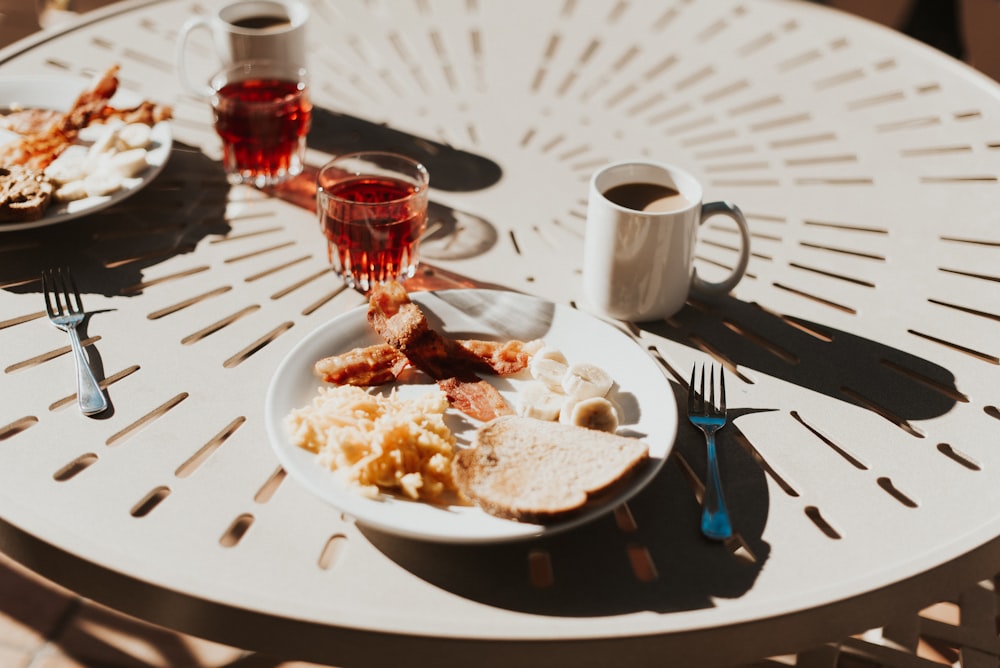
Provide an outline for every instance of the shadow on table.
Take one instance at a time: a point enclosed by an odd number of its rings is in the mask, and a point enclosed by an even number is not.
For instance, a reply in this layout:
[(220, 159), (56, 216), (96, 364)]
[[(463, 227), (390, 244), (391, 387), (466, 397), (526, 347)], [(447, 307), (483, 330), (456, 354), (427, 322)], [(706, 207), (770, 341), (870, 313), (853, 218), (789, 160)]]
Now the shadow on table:
[[(641, 611), (672, 612), (714, 607), (713, 598), (738, 598), (751, 588), (769, 555), (770, 546), (761, 539), (768, 511), (768, 490), (762, 470), (733, 441), (737, 425), (719, 434), (720, 465), (726, 473), (726, 490), (734, 524), (745, 545), (735, 554), (732, 543), (724, 544), (704, 539), (699, 532), (700, 506), (679, 463), (678, 454), (700, 472), (704, 465), (704, 439), (687, 423), (680, 425), (674, 453), (647, 487), (627, 503), (635, 530), (619, 528), (615, 515), (610, 513), (584, 526), (537, 540), (493, 545), (449, 545), (418, 542), (388, 535), (368, 528), (361, 529), (373, 545), (410, 572), (447, 591), (489, 605), (535, 614), (579, 617), (627, 614)], [(553, 573), (533, 582), (532, 561), (545, 554)], [(677, 402), (686, 401), (685, 389), (672, 383)]]
[[(334, 156), (361, 150), (376, 150), (400, 153), (421, 162), (431, 175), (431, 190), (461, 192), (481, 190), (497, 184), (502, 175), (502, 168), (495, 161), (380, 124), (320, 107), (314, 107), (311, 129), (308, 138), (309, 147)], [(447, 260), (466, 259), (485, 253), (498, 242), (498, 234), (494, 224), (480, 216), (454, 209), (433, 200), (428, 203), (427, 232), (421, 243), (421, 255), (428, 260)], [(269, 189), (268, 193), (314, 212), (316, 208), (316, 178), (321, 165), (309, 165), (303, 174), (280, 186)]]
[[(655, 479), (627, 504), (635, 521), (634, 530), (619, 526), (611, 513), (586, 526), (534, 541), (493, 546), (462, 546), (419, 543), (363, 529), (373, 544), (404, 568), (443, 589), (483, 603), (530, 613), (569, 616), (613, 615), (648, 610), (667, 612), (713, 607), (715, 598), (737, 598), (749, 591), (768, 558), (771, 546), (762, 538), (771, 502), (768, 483), (748, 440), (739, 432), (740, 416), (781, 406), (740, 406), (730, 403), (731, 426), (718, 433), (720, 464), (734, 525), (743, 543), (717, 544), (701, 537), (699, 530), (700, 507), (690, 477), (704, 478), (705, 462), (703, 437), (682, 419), (673, 453)], [(774, 315), (756, 305), (728, 297), (711, 303), (691, 303), (668, 322), (643, 323), (636, 327), (685, 345), (707, 349), (741, 369), (752, 370), (872, 411), (917, 435), (910, 422), (942, 415), (964, 398), (955, 387), (953, 374), (938, 365), (889, 346), (816, 323)], [(552, 571), (551, 582), (531, 584), (532, 554), (548, 554)], [(686, 388), (672, 381), (678, 413), (685, 414)], [(653, 570), (641, 565), (647, 554)]]
[[(361, 529), (375, 546), (408, 571), (445, 590), (490, 605), (531, 613), (565, 616), (603, 616), (646, 610), (665, 612), (712, 607), (714, 598), (737, 598), (750, 589), (771, 550), (761, 538), (769, 510), (768, 487), (762, 470), (736, 441), (739, 436), (739, 416), (764, 408), (730, 405), (733, 424), (717, 436), (734, 526), (740, 538), (725, 544), (704, 539), (699, 532), (700, 506), (694, 492), (705, 466), (704, 437), (684, 420), (680, 422), (673, 452), (651, 483), (628, 502), (628, 515), (610, 513), (584, 526), (532, 540), (496, 545), (456, 545), (421, 542), (392, 536), (366, 527)], [(531, 338), (546, 334), (541, 324), (551, 321), (551, 312), (523, 313), (513, 319), (521, 336)], [(663, 402), (673, 402), (678, 415), (683, 415), (686, 404), (686, 389), (674, 381)], [(487, 322), (489, 313), (478, 313), (476, 300), (449, 301), (451, 306)], [(433, 303), (426, 307), (429, 320), (437, 313)], [(504, 322), (490, 323), (499, 332), (506, 332)], [(500, 312), (511, 313), (512, 304)]]
[(337, 155), (362, 150), (375, 150), (399, 153), (421, 162), (431, 175), (431, 187), (438, 190), (464, 192), (481, 190), (496, 184), (502, 176), (502, 168), (493, 160), (387, 126), (320, 107), (314, 107), (308, 144), (311, 148), (333, 155)]
[(927, 360), (866, 338), (803, 319), (772, 314), (756, 304), (727, 297), (710, 302), (691, 302), (668, 322), (642, 323), (642, 329), (685, 345), (695, 345), (713, 351), (734, 364), (875, 412), (912, 433), (911, 421), (928, 419), (947, 413), (957, 401), (966, 400), (956, 388), (954, 375), (947, 369)]
[(0, 235), (0, 287), (13, 292), (41, 292), (39, 276), (43, 268), (70, 267), (81, 293), (109, 296), (141, 293), (144, 270), (176, 256), (192, 252), (203, 239), (212, 235), (225, 235), (232, 229), (225, 215), (229, 187), (219, 162), (210, 159), (197, 149), (175, 142), (169, 161), (162, 172), (142, 190), (111, 207), (74, 220)]
[[(739, 551), (701, 538), (698, 528), (699, 508), (684, 466), (700, 477), (705, 467), (702, 435), (682, 420), (673, 455), (652, 482), (629, 503), (636, 529), (623, 531), (610, 514), (586, 526), (534, 541), (492, 546), (452, 546), (415, 542), (364, 529), (373, 544), (403, 567), (438, 587), (483, 603), (541, 614), (604, 615), (646, 610), (669, 611), (709, 607), (717, 597), (740, 597), (752, 587), (771, 550), (762, 537), (770, 506), (768, 480), (750, 452), (740, 446), (739, 415), (778, 406), (738, 406), (730, 404), (734, 424), (719, 435), (725, 487), (743, 546)], [(668, 322), (641, 324), (643, 330), (683, 344), (708, 349), (735, 365), (874, 411), (908, 429), (909, 422), (945, 414), (961, 397), (948, 370), (889, 346), (819, 324), (776, 316), (753, 304), (727, 298), (715, 302), (691, 304)], [(70, 265), (84, 292), (109, 295), (136, 294), (142, 291), (143, 269), (191, 251), (206, 237), (231, 231), (225, 215), (229, 189), (219, 164), (192, 148), (177, 143), (164, 172), (145, 189), (112, 208), (73, 222), (0, 235), (0, 288), (16, 292), (40, 292), (39, 272), (46, 267)], [(440, 206), (431, 213), (445, 239), (470, 223), (460, 213)], [(486, 220), (474, 220), (479, 241), (469, 246), (479, 253), (496, 241), (495, 231)], [(553, 576), (532, 582), (531, 563), (547, 553)], [(455, 180), (452, 187), (488, 186), (491, 169), (480, 166), (472, 181)], [(687, 390), (673, 383), (674, 398), (680, 412)], [(649, 555), (645, 570), (632, 567)]]
[[(175, 142), (168, 165), (148, 186), (112, 207), (63, 223), (0, 234), (0, 288), (16, 293), (41, 292), (40, 273), (45, 268), (69, 266), (82, 293), (110, 296), (141, 294), (144, 270), (176, 256), (192, 252), (208, 236), (225, 237), (232, 229), (225, 215), (230, 189), (220, 163), (208, 158), (198, 149)], [(486, 219), (431, 201), (428, 212), (428, 232), (422, 244), (423, 257), (430, 261), (469, 258), (486, 252), (499, 240), (496, 228)], [(496, 177), (487, 159), (441, 147), (435, 156), (442, 179), (456, 189), (487, 186)], [(313, 212), (315, 208), (315, 166), (282, 188), (267, 192)], [(402, 133), (369, 124), (365, 139), (379, 127), (385, 140), (379, 146), (388, 149), (398, 146)], [(422, 145), (418, 138), (411, 138), (414, 146)]]
[[(421, 257), (430, 260), (448, 260), (465, 259), (484, 254), (496, 244), (499, 237), (495, 226), (489, 221), (479, 216), (452, 208), (430, 199), (427, 214), (427, 228), (421, 242)], [(278, 186), (266, 189), (268, 194), (315, 213), (316, 209), (316, 179), (319, 169), (312, 165), (307, 165), (303, 173)]]

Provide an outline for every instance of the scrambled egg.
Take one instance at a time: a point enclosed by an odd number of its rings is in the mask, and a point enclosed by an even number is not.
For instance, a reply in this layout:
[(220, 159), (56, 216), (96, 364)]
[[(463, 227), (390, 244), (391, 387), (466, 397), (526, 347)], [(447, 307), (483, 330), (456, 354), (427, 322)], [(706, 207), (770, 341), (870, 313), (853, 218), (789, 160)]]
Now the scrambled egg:
[(376, 497), (380, 490), (400, 491), (411, 499), (435, 500), (447, 491), (455, 489), (451, 469), (455, 448), (455, 436), (444, 423), (444, 415), (449, 403), (440, 389), (410, 400), (399, 398), (394, 391), (388, 396), (370, 394), (357, 386), (321, 387), (309, 406), (293, 410), (285, 420), (294, 444), (317, 454), (318, 462), (326, 468), (343, 472), (350, 485), (366, 496)]

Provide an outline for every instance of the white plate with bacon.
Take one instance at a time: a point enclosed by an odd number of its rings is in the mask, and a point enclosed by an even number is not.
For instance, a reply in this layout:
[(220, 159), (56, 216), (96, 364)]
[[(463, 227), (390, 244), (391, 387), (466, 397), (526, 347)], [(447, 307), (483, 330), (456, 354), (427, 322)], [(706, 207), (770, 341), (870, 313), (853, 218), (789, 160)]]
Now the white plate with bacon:
[[(451, 341), (524, 342), (544, 341), (545, 346), (558, 348), (570, 360), (584, 360), (608, 370), (615, 379), (614, 396), (622, 414), (617, 434), (640, 438), (649, 445), (649, 461), (619, 489), (566, 519), (538, 524), (492, 517), (474, 504), (446, 494), (435, 502), (411, 499), (402, 494), (383, 490), (374, 495), (361, 493), (335, 470), (321, 464), (317, 454), (293, 442), (294, 425), (288, 416), (311, 405), (328, 384), (315, 371), (317, 361), (351, 352), (376, 350), (386, 342), (368, 325), (368, 306), (360, 307), (331, 320), (310, 333), (289, 352), (272, 377), (265, 401), (265, 420), (272, 447), (288, 474), (316, 495), (356, 519), (359, 525), (410, 538), (451, 543), (488, 543), (533, 538), (574, 527), (604, 515), (638, 492), (653, 478), (673, 447), (678, 420), (673, 391), (659, 364), (629, 336), (612, 325), (572, 308), (518, 293), (491, 290), (463, 289), (409, 294), (432, 329)], [(367, 390), (382, 395), (392, 391), (405, 400), (415, 399), (436, 391), (438, 386), (425, 373), (411, 369), (384, 385)], [(503, 375), (479, 374), (512, 406), (517, 406), (524, 384), (532, 382), (527, 371)], [(467, 447), (483, 422), (457, 410), (453, 403), (445, 412), (445, 420), (460, 447)]]
[[(117, 82), (118, 67), (114, 66), (94, 79), (61, 75), (0, 77), (0, 165), (7, 167), (23, 165), (38, 173), (67, 151), (73, 157), (82, 157), (99, 141), (107, 137), (106, 131), (112, 123), (120, 125), (142, 119), (140, 123), (148, 126), (148, 133), (142, 138), (143, 146), (135, 146), (136, 152), (142, 149), (144, 162), (133, 162), (129, 168), (114, 176), (114, 183), (97, 183), (105, 174), (81, 174), (81, 190), (71, 199), (58, 200), (54, 195), (38, 217), (0, 219), (0, 232), (22, 230), (66, 222), (111, 206), (133, 195), (157, 176), (165, 166), (172, 146), (172, 131), (168, 120), (161, 120), (164, 114), (169, 118), (170, 108), (144, 101), (135, 93), (121, 89)], [(67, 117), (83, 100), (91, 105), (89, 114)], [(69, 133), (58, 133), (48, 129), (50, 123), (64, 121), (68, 123)], [(83, 177), (91, 177), (89, 195), (82, 188)], [(75, 123), (76, 118), (87, 118), (85, 123)], [(67, 134), (73, 140), (68, 142), (61, 138)], [(101, 123), (91, 122), (91, 118), (101, 118)], [(53, 182), (53, 189), (58, 190), (61, 184)]]

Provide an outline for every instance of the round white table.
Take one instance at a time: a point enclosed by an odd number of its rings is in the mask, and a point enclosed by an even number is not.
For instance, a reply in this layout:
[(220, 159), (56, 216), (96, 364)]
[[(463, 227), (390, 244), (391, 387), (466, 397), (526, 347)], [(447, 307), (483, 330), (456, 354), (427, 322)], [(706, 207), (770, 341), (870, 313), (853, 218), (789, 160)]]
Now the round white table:
[[(309, 331), (365, 301), (335, 284), (312, 212), (285, 199), (225, 185), (207, 104), (182, 93), (172, 60), (182, 20), (210, 8), (188, 0), (130, 0), (86, 16), (78, 25), (39, 34), (0, 51), (0, 76), (92, 74), (120, 62), (123, 88), (174, 106), (174, 148), (166, 169), (147, 188), (114, 207), (65, 224), (0, 234), (0, 548), (45, 575), (125, 612), (214, 640), (291, 657), (354, 666), (713, 665), (791, 652), (879, 625), (897, 613), (945, 598), (995, 571), (1000, 560), (999, 344), (1000, 88), (960, 63), (883, 28), (811, 4), (773, 0), (640, 2), (420, 0), (410, 3), (313, 0), (309, 40), (316, 118), (309, 145), (312, 165), (353, 147), (386, 147), (422, 158), (431, 171), (434, 231), (425, 244), (425, 285), (494, 285), (571, 305), (578, 299), (587, 178), (604, 162), (643, 155), (685, 166), (703, 180), (707, 198), (736, 201), (749, 218), (754, 246), (748, 275), (725, 300), (694, 301), (668, 322), (622, 324), (673, 383), (663, 406), (683, 405), (691, 365), (715, 359), (727, 367), (731, 422), (721, 439), (722, 476), (738, 536), (727, 544), (708, 542), (697, 531), (704, 441), (685, 421), (662, 473), (626, 506), (574, 531), (527, 542), (463, 547), (415, 541), (373, 531), (312, 496), (279, 467), (263, 428), (263, 395), (278, 363)], [(68, 341), (43, 318), (39, 273), (57, 264), (72, 266), (89, 312), (89, 350), (113, 409), (88, 419), (75, 410)], [(709, 274), (734, 262), (734, 230), (712, 220), (698, 245), (699, 270)], [(195, 44), (193, 67), (215, 68), (210, 47)]]

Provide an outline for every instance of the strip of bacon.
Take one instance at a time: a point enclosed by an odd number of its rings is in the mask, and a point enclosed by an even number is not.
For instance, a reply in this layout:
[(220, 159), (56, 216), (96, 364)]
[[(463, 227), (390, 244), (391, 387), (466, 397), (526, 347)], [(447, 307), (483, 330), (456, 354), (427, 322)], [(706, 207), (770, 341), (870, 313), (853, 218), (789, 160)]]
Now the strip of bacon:
[(93, 117), (104, 109), (108, 101), (117, 92), (119, 65), (113, 65), (98, 78), (94, 86), (80, 94), (70, 109), (60, 117), (45, 130), (37, 134), (27, 135), (0, 148), (0, 164), (23, 165), (40, 172), (76, 140), (80, 130), (88, 125)]
[(508, 375), (517, 373), (527, 368), (533, 353), (543, 345), (541, 340), (528, 341), (512, 340), (503, 342), (484, 340), (469, 339), (458, 340), (457, 344), (467, 352), (476, 358), (483, 361), (496, 375)]
[(144, 100), (134, 107), (130, 108), (118, 108), (107, 105), (91, 118), (91, 123), (104, 123), (114, 120), (119, 120), (125, 123), (140, 123), (152, 126), (159, 122), (172, 119), (174, 110), (171, 106)]
[[(357, 348), (342, 354), (323, 358), (315, 363), (314, 372), (325, 381), (339, 385), (373, 386), (392, 381), (409, 365), (408, 358), (386, 342), (362, 348)], [(504, 342), (468, 339), (455, 341), (459, 347), (474, 358), (474, 363), (470, 364), (469, 371), (480, 373), (492, 373), (498, 375), (508, 375), (516, 373), (526, 368), (535, 349), (540, 346), (539, 342), (525, 342), (514, 340)]]
[(352, 385), (364, 387), (379, 385), (393, 381), (397, 375), (397, 365), (401, 360), (405, 363), (406, 358), (388, 344), (380, 344), (363, 348), (356, 348), (340, 355), (323, 358), (314, 364), (314, 372), (325, 381), (338, 385)]
[(81, 130), (92, 123), (103, 123), (113, 120), (120, 120), (126, 123), (143, 123), (150, 125), (172, 118), (172, 107), (145, 101), (130, 109), (120, 109), (110, 106), (108, 102), (118, 90), (118, 65), (113, 65), (98, 78), (93, 86), (80, 94), (70, 109), (62, 114), (55, 113), (52, 118), (44, 123), (44, 111), (38, 114), (37, 131), (24, 135), (0, 148), (0, 165), (23, 165), (39, 173), (76, 141)]
[(485, 421), (514, 412), (495, 388), (479, 378), (470, 368), (471, 364), (482, 364), (481, 360), (464, 349), (456, 342), (431, 329), (422, 311), (410, 299), (404, 287), (397, 282), (374, 286), (369, 302), (368, 323), (390, 346), (404, 355), (412, 365), (435, 379), (454, 407), (473, 418)]
[(510, 415), (514, 412), (500, 393), (488, 382), (479, 378), (471, 379), (461, 379), (452, 377), (438, 380), (438, 386), (445, 394), (451, 406), (465, 414), (485, 422), (502, 415)]

